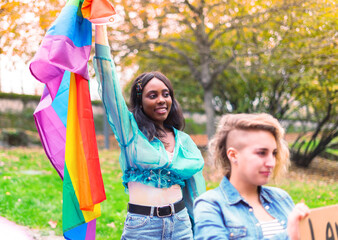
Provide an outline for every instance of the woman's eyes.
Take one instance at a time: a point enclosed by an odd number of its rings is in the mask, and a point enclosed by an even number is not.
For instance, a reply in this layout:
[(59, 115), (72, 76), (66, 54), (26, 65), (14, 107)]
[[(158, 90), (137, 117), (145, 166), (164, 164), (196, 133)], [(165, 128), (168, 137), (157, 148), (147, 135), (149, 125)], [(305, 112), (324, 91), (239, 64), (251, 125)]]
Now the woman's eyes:
[[(266, 151), (259, 151), (256, 153), (260, 156), (265, 156), (269, 153)], [(277, 152), (275, 151), (271, 153), (273, 154), (272, 155), (275, 157), (277, 154)]]
[(256, 153), (261, 156), (265, 156), (266, 155), (266, 151), (260, 151)]
[[(157, 94), (150, 94), (149, 97), (151, 99), (156, 99), (157, 98)], [(162, 96), (166, 98), (170, 96), (169, 92), (165, 92), (161, 94), (164, 95)]]

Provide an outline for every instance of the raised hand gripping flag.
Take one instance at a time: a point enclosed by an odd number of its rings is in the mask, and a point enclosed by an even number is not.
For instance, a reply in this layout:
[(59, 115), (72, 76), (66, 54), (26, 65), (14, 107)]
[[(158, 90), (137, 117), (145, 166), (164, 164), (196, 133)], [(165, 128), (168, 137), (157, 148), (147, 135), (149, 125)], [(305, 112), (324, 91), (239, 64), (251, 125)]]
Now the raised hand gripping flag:
[[(73, 239), (86, 240), (95, 239), (96, 223), (96, 218), (100, 216), (100, 203), (106, 199), (99, 161), (89, 89), (87, 64), (89, 59), (92, 40), (92, 29), (91, 22), (98, 18), (101, 23), (109, 22), (115, 12), (108, 0), (95, 0), (89, 1), (69, 0), (45, 36), (38, 51), (30, 65), (30, 71), (35, 78), (46, 85), (39, 104), (34, 113), (34, 117), (41, 141), (47, 156), (63, 181), (63, 230), (65, 239)], [(83, 17), (81, 10), (82, 4), (86, 8), (85, 15), (91, 16), (90, 21)], [(90, 14), (91, 9), (97, 11), (102, 8), (104, 15), (96, 14)]]

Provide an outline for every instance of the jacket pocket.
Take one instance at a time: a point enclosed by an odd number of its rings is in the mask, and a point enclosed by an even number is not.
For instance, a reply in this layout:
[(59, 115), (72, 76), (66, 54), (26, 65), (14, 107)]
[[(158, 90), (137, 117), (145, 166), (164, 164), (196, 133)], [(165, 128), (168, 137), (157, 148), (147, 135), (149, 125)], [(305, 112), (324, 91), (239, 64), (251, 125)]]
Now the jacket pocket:
[(228, 239), (238, 239), (245, 238), (247, 235), (247, 229), (243, 226), (227, 226), (229, 232), (228, 233)]

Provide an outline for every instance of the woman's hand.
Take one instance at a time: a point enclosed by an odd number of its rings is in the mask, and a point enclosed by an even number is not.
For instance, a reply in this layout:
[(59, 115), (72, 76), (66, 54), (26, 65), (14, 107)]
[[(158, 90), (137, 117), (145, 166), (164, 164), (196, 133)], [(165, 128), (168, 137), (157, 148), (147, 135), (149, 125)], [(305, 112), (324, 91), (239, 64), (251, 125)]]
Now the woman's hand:
[(309, 215), (310, 211), (310, 209), (303, 203), (298, 203), (290, 214), (288, 218), (288, 222), (287, 231), (289, 236), (291, 240), (299, 240), (300, 238), (299, 224), (302, 219)]
[(108, 46), (107, 27), (106, 25), (95, 25), (95, 43)]

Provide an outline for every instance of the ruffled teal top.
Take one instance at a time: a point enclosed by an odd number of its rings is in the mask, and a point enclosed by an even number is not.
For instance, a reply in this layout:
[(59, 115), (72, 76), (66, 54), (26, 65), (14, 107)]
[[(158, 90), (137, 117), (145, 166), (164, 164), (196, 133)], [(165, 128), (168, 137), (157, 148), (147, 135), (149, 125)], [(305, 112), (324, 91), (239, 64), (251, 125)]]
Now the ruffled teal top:
[(128, 193), (128, 182), (134, 181), (158, 188), (167, 188), (173, 185), (177, 184), (181, 186), (184, 200), (190, 216), (193, 221), (193, 202), (201, 193), (205, 192), (205, 182), (202, 173), (202, 169), (204, 165), (204, 161), (200, 151), (190, 137), (183, 132), (173, 128), (175, 136), (175, 145), (173, 158), (170, 162), (163, 143), (156, 137), (151, 141), (141, 132), (132, 113), (128, 109), (121, 91), (114, 63), (111, 58), (109, 46), (95, 44), (96, 54), (94, 58), (94, 66), (97, 78), (100, 87), (99, 90), (107, 115), (109, 123), (113, 131), (121, 149), (121, 153), (119, 159), (120, 166), (123, 172), (122, 180), (126, 190)]

